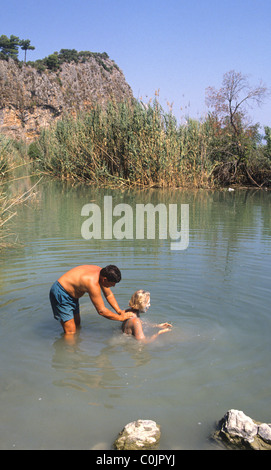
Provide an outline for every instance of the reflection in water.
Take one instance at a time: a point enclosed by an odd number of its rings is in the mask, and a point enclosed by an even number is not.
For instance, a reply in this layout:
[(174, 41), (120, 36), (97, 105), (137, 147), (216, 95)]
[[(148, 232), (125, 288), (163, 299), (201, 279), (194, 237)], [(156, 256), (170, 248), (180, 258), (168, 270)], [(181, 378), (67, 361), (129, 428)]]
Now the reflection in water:
[(115, 366), (114, 363), (114, 357), (117, 353), (126, 358), (124, 362), (127, 366), (127, 354), (132, 361), (129, 365), (129, 369), (134, 368), (135, 370), (139, 367), (147, 364), (151, 359), (151, 354), (132, 338), (129, 338), (120, 333), (114, 336), (108, 341), (106, 346), (101, 346), (97, 347), (97, 353), (92, 355), (87, 351), (86, 345), (82, 348), (79, 346), (83, 343), (82, 336), (81, 330), (76, 335), (72, 335), (72, 342), (67, 342), (63, 335), (54, 342), (54, 354), (52, 358), (52, 367), (58, 370), (62, 378), (52, 382), (56, 385), (64, 387), (70, 387), (85, 392), (89, 389), (96, 388), (112, 388), (116, 389), (126, 387), (126, 382), (125, 371), (123, 375), (123, 362)]

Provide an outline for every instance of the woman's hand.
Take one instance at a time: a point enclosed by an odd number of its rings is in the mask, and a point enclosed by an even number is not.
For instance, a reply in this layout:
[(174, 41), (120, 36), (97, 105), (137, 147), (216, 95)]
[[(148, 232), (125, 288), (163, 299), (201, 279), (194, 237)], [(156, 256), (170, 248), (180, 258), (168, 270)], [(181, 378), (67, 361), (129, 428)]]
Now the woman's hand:
[(167, 322), (163, 323), (156, 325), (160, 328), (168, 328), (166, 329), (172, 328), (172, 324), (171, 324)]
[(161, 330), (156, 334), (158, 335), (162, 334), (166, 332), (171, 331), (171, 328), (166, 328)]

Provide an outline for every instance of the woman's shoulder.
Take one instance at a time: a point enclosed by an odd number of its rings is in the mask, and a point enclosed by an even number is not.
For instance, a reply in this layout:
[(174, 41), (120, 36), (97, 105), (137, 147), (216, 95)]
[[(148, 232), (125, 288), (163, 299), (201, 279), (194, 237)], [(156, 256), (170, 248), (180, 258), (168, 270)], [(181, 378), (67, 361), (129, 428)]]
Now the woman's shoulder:
[(124, 331), (126, 330), (135, 328), (140, 322), (141, 325), (141, 321), (139, 317), (135, 316), (125, 320), (122, 324), (122, 330)]
[(140, 318), (135, 315), (135, 316), (128, 319), (123, 322), (126, 326), (130, 326), (135, 325), (139, 323), (141, 323), (141, 322)]

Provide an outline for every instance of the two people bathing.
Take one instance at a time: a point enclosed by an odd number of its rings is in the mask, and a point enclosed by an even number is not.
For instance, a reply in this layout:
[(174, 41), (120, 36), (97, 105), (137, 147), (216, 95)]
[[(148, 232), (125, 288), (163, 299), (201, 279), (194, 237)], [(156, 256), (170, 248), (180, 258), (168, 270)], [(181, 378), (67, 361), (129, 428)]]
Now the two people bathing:
[[(150, 305), (150, 293), (143, 291), (137, 291), (132, 297), (129, 304), (129, 308), (122, 310), (119, 306), (111, 290), (121, 279), (121, 272), (115, 265), (109, 265), (103, 268), (93, 265), (84, 265), (73, 268), (61, 276), (52, 286), (50, 292), (50, 300), (54, 316), (61, 324), (63, 328), (65, 336), (74, 335), (80, 325), (79, 299), (87, 292), (98, 314), (108, 319), (123, 322), (122, 327), (122, 331), (128, 335), (132, 335), (138, 340), (147, 342), (152, 341), (157, 338), (159, 334), (164, 333), (170, 330), (171, 326), (168, 322), (156, 326), (161, 330), (157, 334), (147, 339), (144, 334), (140, 317), (141, 313), (147, 311)], [(103, 300), (102, 293), (107, 301), (114, 311), (106, 307)]]

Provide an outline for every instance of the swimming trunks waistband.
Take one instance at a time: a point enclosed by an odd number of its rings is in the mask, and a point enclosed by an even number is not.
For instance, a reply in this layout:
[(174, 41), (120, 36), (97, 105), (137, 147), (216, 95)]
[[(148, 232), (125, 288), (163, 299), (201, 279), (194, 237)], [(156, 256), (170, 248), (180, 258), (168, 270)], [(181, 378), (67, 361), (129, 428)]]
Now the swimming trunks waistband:
[(76, 301), (78, 300), (78, 299), (72, 296), (70, 295), (72, 294), (69, 294), (66, 290), (59, 282), (60, 281), (56, 281), (55, 284), (57, 284), (60, 289), (64, 291), (63, 292), (67, 295), (71, 297), (71, 300), (72, 299)]

